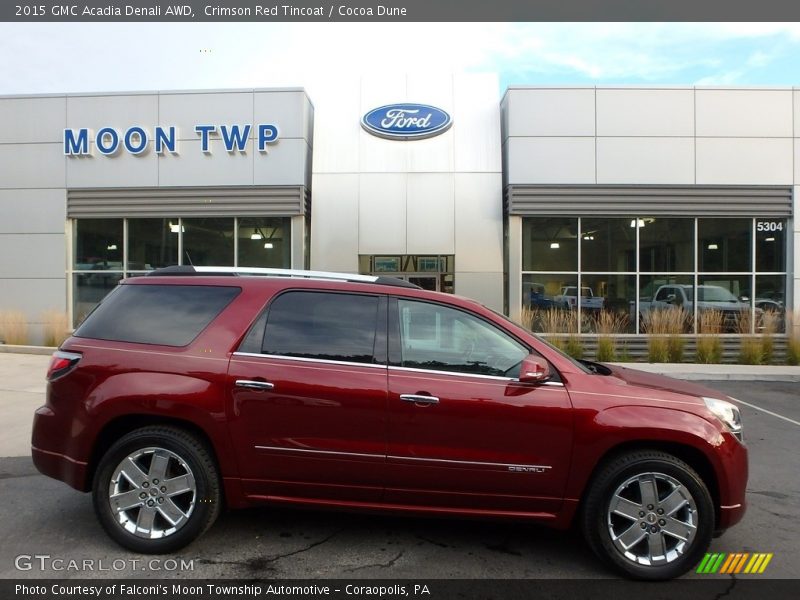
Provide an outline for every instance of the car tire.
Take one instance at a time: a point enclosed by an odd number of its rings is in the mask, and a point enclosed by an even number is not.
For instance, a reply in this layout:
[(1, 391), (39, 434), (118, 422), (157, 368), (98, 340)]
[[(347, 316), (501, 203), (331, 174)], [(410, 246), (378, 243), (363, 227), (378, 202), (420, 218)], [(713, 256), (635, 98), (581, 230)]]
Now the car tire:
[(148, 554), (160, 554), (173, 552), (185, 546), (203, 534), (215, 521), (220, 511), (222, 495), (219, 471), (209, 448), (196, 436), (182, 429), (169, 426), (149, 426), (129, 432), (111, 446), (101, 459), (93, 479), (93, 499), (95, 511), (101, 524), (110, 537), (123, 547), (136, 552)]
[(602, 559), (616, 569), (631, 578), (645, 580), (666, 580), (682, 575), (697, 564), (707, 550), (715, 528), (715, 512), (713, 502), (707, 487), (694, 469), (673, 455), (655, 450), (642, 450), (616, 456), (601, 466), (593, 477), (582, 505), (581, 518), (584, 535), (590, 547)]

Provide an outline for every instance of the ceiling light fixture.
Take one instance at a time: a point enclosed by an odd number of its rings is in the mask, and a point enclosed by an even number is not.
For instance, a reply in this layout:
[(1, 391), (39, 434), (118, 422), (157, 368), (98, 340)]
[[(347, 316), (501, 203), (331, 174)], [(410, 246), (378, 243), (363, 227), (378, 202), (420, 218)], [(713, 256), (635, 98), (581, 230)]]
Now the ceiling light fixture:
[(712, 250), (716, 250), (718, 249), (718, 245), (715, 243), (710, 243), (712, 244), (708, 244), (707, 249)]
[(264, 248), (267, 249), (271, 249), (274, 247), (273, 243), (269, 242), (268, 242), (264, 244)]
[(550, 248), (553, 249), (558, 249), (560, 248), (560, 244), (557, 242), (553, 242), (550, 244)]

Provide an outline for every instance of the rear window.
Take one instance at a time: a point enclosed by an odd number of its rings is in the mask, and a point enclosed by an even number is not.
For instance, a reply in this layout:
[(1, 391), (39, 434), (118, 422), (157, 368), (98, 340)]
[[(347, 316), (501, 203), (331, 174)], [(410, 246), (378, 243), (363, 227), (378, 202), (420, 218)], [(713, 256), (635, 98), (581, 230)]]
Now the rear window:
[(74, 334), (78, 337), (127, 342), (173, 346), (177, 347), (189, 344), (240, 292), (242, 288), (234, 287), (179, 285), (122, 285), (113, 293), (106, 297)]

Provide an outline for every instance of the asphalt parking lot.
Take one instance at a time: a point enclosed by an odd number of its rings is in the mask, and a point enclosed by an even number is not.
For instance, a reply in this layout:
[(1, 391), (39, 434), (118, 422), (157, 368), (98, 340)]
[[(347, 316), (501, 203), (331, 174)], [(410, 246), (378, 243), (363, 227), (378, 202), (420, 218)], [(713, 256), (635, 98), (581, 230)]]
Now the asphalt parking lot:
[[(89, 577), (192, 578), (371, 578), (394, 579), (457, 578), (599, 578), (614, 577), (593, 556), (576, 532), (559, 532), (528, 524), (396, 517), (267, 508), (225, 513), (208, 534), (176, 556), (160, 557), (160, 562), (148, 565), (148, 559), (119, 549), (102, 531), (93, 514), (91, 498), (37, 473), (28, 457), (0, 458), (0, 578), (85, 578)], [(763, 577), (796, 578), (800, 571), (800, 384), (787, 382), (727, 382), (705, 382), (747, 403), (741, 405), (751, 460), (748, 493), (749, 510), (743, 522), (712, 543), (712, 552), (771, 552), (775, 555)], [(71, 569), (71, 560), (77, 561), (78, 569)]]

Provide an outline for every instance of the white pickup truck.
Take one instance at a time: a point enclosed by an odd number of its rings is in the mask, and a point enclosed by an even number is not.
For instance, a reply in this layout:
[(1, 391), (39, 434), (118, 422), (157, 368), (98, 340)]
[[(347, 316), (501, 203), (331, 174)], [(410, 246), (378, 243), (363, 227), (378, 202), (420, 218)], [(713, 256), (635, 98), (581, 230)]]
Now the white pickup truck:
[[(594, 296), (591, 288), (584, 285), (581, 289), (581, 310), (586, 311), (601, 310), (604, 305), (604, 297)], [(577, 286), (566, 286), (561, 288), (561, 293), (553, 298), (556, 305), (564, 308), (577, 309)]]

